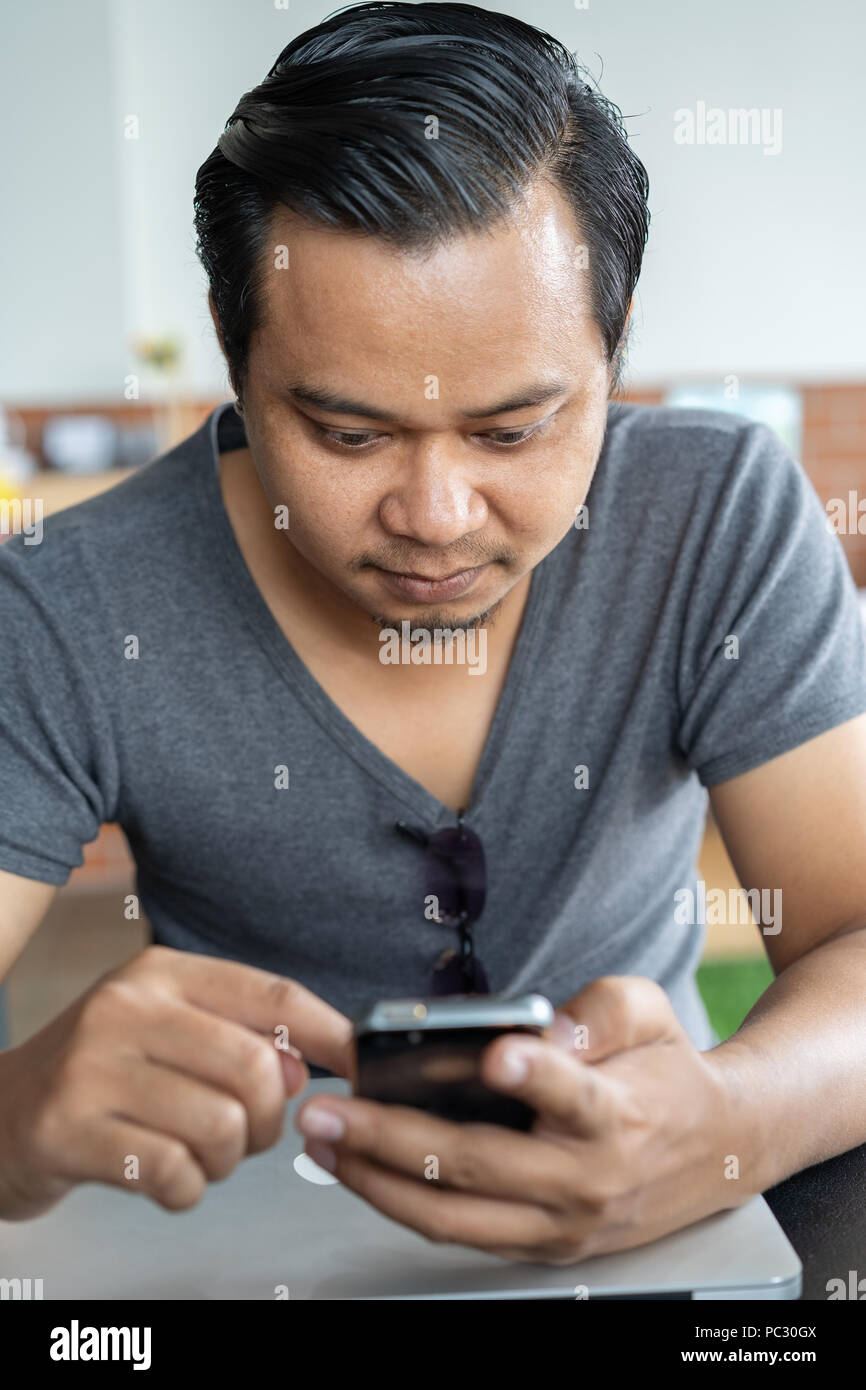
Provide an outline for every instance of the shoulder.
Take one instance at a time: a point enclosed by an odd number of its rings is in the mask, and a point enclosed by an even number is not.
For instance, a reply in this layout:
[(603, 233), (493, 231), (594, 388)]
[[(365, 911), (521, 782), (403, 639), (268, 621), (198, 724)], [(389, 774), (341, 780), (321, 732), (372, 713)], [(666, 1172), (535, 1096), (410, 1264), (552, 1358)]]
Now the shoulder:
[(0, 585), (3, 591), (2, 606), (7, 605), (10, 589), (29, 590), (41, 600), (64, 607), (70, 603), (80, 611), (83, 599), (97, 591), (107, 593), (122, 587), (127, 576), (138, 583), (175, 553), (184, 533), (195, 527), (201, 508), (199, 489), (201, 470), (208, 462), (210, 416), (201, 429), (109, 490), (41, 519), (37, 497), (28, 534), (18, 533), (0, 545)]
[(608, 426), (598, 471), (610, 473), (613, 485), (646, 496), (647, 503), (664, 499), (714, 510), (719, 506), (749, 509), (787, 498), (792, 506), (801, 505), (808, 487), (805, 472), (776, 432), (767, 425), (737, 413), (712, 409), (671, 407), (611, 401), (608, 412)]
[(774, 431), (766, 425), (734, 412), (702, 408), (688, 408), (611, 401), (608, 408), (608, 429), (605, 442), (618, 456), (672, 466), (681, 465), (700, 471), (729, 468), (740, 457), (758, 452), (782, 454), (785, 447)]

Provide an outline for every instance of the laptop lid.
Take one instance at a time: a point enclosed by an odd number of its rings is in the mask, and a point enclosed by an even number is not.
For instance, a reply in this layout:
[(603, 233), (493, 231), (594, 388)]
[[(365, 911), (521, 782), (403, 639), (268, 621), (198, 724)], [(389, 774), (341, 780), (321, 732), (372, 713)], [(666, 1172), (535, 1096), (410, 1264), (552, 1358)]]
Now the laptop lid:
[(94, 1183), (76, 1189), (56, 1208), (33, 1221), (5, 1225), (0, 1256), (0, 1277), (41, 1279), (44, 1299), (452, 1299), (577, 1298), (778, 1299), (799, 1297), (802, 1265), (761, 1196), (739, 1209), (717, 1214), (641, 1248), (595, 1257), (565, 1268), (515, 1264), (463, 1247), (433, 1244), (378, 1212), (306, 1158), (303, 1137), (294, 1128), (294, 1111), (313, 1092), (348, 1093), (346, 1081), (323, 1077), (290, 1105), (284, 1136), (272, 1149), (243, 1161), (225, 1181), (211, 1185), (201, 1203), (190, 1211), (169, 1214), (147, 1199)]

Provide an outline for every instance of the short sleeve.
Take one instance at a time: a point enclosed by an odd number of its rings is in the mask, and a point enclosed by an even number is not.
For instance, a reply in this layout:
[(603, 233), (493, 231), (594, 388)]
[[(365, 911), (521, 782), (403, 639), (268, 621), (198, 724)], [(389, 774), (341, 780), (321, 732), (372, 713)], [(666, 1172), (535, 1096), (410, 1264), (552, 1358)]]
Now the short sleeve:
[(840, 540), (834, 533), (810, 480), (774, 432), (763, 424), (743, 423), (722, 483), (717, 488), (713, 514), (698, 556), (684, 620), (678, 667), (679, 747), (687, 763), (707, 787), (751, 769), (866, 711), (866, 645), (858, 596)]
[(0, 545), (0, 869), (56, 885), (65, 884), (72, 869), (83, 864), (82, 846), (95, 838), (102, 822), (110, 817), (117, 779), (107, 717), (96, 692), (81, 638), (83, 622), (93, 619), (81, 601), (83, 580), (74, 532), (46, 532), (40, 544), (31, 547), (20, 534)]

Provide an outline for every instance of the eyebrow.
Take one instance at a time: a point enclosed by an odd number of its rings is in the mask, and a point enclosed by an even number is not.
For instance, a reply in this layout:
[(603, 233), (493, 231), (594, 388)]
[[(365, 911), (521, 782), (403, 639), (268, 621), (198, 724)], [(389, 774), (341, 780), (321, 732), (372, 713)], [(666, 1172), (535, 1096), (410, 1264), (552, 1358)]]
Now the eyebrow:
[[(388, 420), (394, 418), (388, 412), (369, 404), (341, 396), (337, 393), (298, 383), (288, 388), (288, 394), (296, 401), (335, 414), (355, 415), (378, 420)], [(464, 412), (463, 419), (481, 419), (513, 412), (548, 402), (566, 393), (571, 385), (567, 382), (555, 381), (535, 384), (519, 390), (507, 398), (484, 408)]]

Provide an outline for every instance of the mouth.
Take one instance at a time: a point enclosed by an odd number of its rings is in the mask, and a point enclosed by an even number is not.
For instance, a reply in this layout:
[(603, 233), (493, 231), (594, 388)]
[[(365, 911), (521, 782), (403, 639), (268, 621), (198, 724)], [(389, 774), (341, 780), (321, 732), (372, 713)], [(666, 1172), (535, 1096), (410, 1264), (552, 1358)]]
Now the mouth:
[(487, 564), (459, 571), (440, 577), (433, 577), (413, 572), (396, 572), (376, 567), (383, 584), (395, 595), (422, 603), (439, 602), (457, 597), (467, 591), (487, 567)]

